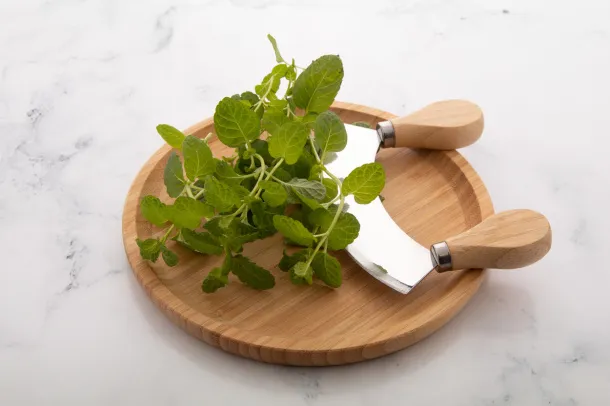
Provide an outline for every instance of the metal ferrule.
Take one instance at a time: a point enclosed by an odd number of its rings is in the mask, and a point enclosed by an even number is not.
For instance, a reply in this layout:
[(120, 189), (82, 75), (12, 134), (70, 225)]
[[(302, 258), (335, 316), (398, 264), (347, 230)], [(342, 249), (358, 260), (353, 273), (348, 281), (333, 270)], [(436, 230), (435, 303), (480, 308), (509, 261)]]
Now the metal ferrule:
[(386, 148), (390, 148), (395, 146), (395, 131), (393, 126), (390, 121), (384, 121), (377, 124), (376, 129), (381, 147)]
[(431, 257), (433, 265), (438, 272), (443, 272), (451, 270), (452, 268), (451, 254), (450, 253), (449, 248), (446, 242), (441, 242), (432, 245), (430, 249)]

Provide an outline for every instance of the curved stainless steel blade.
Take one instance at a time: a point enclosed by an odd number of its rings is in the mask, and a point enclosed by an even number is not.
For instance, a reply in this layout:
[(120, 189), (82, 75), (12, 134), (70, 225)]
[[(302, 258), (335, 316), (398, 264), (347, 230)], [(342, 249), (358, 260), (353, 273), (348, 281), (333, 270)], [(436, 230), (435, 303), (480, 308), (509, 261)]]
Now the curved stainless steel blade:
[[(360, 223), (360, 230), (358, 238), (346, 249), (352, 258), (362, 267), (373, 276), (390, 287), (402, 293), (407, 293), (432, 270), (432, 264), (429, 249), (422, 246), (414, 240), (397, 225), (385, 209), (379, 198), (366, 205), (357, 204), (350, 195), (346, 200), (349, 212), (356, 216)], [(338, 154), (334, 161), (326, 165), (331, 172), (340, 178), (344, 178), (355, 168), (361, 165), (375, 161), (375, 157), (379, 147), (379, 140), (374, 130), (350, 125), (346, 125), (348, 140), (346, 148)]]

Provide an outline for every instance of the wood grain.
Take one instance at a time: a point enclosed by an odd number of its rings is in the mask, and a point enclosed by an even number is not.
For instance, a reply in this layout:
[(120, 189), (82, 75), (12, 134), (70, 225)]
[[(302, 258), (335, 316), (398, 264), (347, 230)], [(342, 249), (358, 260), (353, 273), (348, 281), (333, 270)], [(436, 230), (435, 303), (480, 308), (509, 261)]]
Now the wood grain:
[[(343, 266), (344, 282), (339, 289), (333, 290), (322, 285), (294, 286), (277, 267), (283, 246), (279, 235), (255, 242), (245, 247), (245, 254), (276, 275), (276, 288), (261, 292), (250, 289), (235, 281), (212, 295), (201, 293), (201, 283), (210, 268), (220, 265), (221, 257), (196, 255), (178, 247), (173, 247), (181, 257), (178, 267), (168, 268), (160, 261), (152, 264), (140, 258), (135, 238), (148, 238), (161, 232), (144, 220), (138, 208), (139, 200), (149, 193), (169, 201), (163, 186), (163, 170), (171, 148), (164, 146), (148, 160), (135, 179), (126, 199), (123, 218), (123, 235), (126, 254), (138, 281), (155, 304), (175, 323), (194, 337), (228, 352), (263, 362), (294, 365), (333, 365), (357, 362), (382, 356), (402, 349), (428, 336), (449, 321), (477, 291), (486, 272), (481, 270), (432, 273), (407, 295), (397, 293), (375, 279), (356, 265), (344, 251), (335, 253)], [(482, 181), (462, 156), (454, 151), (427, 151), (404, 149), (381, 150), (376, 160), (384, 165), (387, 175), (384, 205), (402, 229), (425, 246), (467, 230), (494, 213), (492, 204)], [(379, 121), (391, 119), (394, 115), (364, 106), (335, 102), (331, 108), (346, 122), (365, 121), (374, 127)], [(211, 117), (185, 131), (200, 137), (214, 131)], [(209, 143), (215, 155), (231, 154), (229, 150), (214, 137)]]
[(481, 268), (512, 269), (523, 267), (532, 264), (546, 255), (551, 248), (552, 234), (549, 222), (542, 214), (531, 210), (520, 209), (498, 213), (488, 218), (469, 230), (446, 240), (450, 250), (452, 263), (455, 269)]
[(451, 150), (460, 148), (470, 145), (480, 138), (484, 125), (483, 113), (477, 105), (465, 100), (444, 100), (429, 105), (411, 114), (390, 120), (394, 128), (395, 134), (395, 147), (421, 148), (445, 150)]

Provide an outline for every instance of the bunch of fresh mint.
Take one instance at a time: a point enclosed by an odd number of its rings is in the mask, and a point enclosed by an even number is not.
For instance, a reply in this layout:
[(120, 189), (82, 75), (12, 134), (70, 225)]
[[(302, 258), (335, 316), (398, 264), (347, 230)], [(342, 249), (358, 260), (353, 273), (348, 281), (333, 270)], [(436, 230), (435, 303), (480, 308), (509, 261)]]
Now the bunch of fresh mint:
[[(385, 184), (385, 174), (381, 164), (372, 163), (356, 168), (342, 182), (325, 167), (334, 154), (344, 149), (347, 142), (346, 128), (340, 118), (329, 110), (340, 88), (344, 74), (341, 58), (334, 55), (321, 56), (304, 69), (283, 59), (274, 38), (269, 35), (278, 63), (254, 90), (224, 98), (217, 105), (214, 116), (214, 127), (218, 139), (227, 146), (235, 148), (235, 152), (231, 157), (214, 158), (207, 142), (211, 134), (203, 139), (184, 134), (172, 126), (161, 124), (156, 128), (164, 140), (174, 148), (165, 166), (164, 181), (169, 196), (176, 199), (172, 204), (164, 204), (156, 196), (147, 195), (140, 202), (141, 213), (151, 224), (167, 227), (161, 237), (137, 241), (142, 258), (155, 262), (161, 256), (167, 265), (175, 266), (180, 258), (166, 246), (169, 239), (203, 255), (224, 255), (222, 266), (211, 270), (202, 284), (203, 291), (210, 293), (228, 284), (231, 271), (242, 283), (256, 289), (269, 289), (275, 285), (274, 275), (242, 254), (244, 244), (268, 237), (278, 232), (284, 236), (285, 244), (300, 246), (300, 250), (289, 256), (285, 251), (278, 268), (289, 273), (294, 284), (312, 284), (314, 276), (334, 289), (342, 284), (341, 263), (328, 252), (344, 249), (357, 238), (360, 227), (358, 220), (345, 210), (345, 196), (353, 195), (358, 204), (368, 204), (378, 196)], [(286, 83), (284, 96), (277, 95), (282, 82)]]

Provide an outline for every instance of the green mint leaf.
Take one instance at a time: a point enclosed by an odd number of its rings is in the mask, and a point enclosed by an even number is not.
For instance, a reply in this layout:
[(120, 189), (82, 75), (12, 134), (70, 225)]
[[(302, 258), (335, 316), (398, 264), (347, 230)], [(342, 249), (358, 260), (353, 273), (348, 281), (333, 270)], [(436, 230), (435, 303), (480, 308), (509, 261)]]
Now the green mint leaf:
[(166, 142), (170, 146), (177, 149), (181, 149), (185, 136), (181, 131), (177, 129), (172, 126), (165, 124), (161, 124), (156, 127), (157, 131)]
[(184, 167), (186, 174), (189, 179), (194, 180), (198, 178), (202, 178), (207, 175), (214, 173), (216, 169), (216, 164), (211, 151), (206, 142), (194, 136), (190, 135), (185, 138), (182, 148), (184, 160)]
[(219, 222), (218, 223), (221, 228), (225, 229), (229, 229), (231, 226), (236, 220), (234, 217), (230, 216), (222, 216), (219, 220)]
[(323, 180), (322, 178), (322, 183), (325, 188), (325, 196), (322, 200), (323, 203), (329, 202), (333, 200), (338, 194), (338, 185), (333, 180), (328, 178), (324, 178)]
[(225, 286), (229, 283), (228, 278), (221, 268), (217, 267), (211, 270), (206, 277), (202, 283), (202, 291), (205, 293), (213, 293), (219, 289)]
[[(256, 139), (251, 145), (255, 152), (261, 156), (267, 165), (271, 165), (274, 159), (269, 153), (269, 145), (267, 141), (259, 139)], [(257, 159), (255, 164), (260, 165), (260, 161), (259, 163)]]
[(320, 232), (326, 232), (332, 222), (334, 216), (327, 210), (323, 208), (318, 208), (311, 212), (308, 216), (308, 221), (312, 224), (320, 227)]
[(346, 212), (340, 214), (338, 221), (332, 229), (328, 237), (328, 248), (332, 250), (339, 250), (344, 249), (356, 239), (359, 235), (360, 225), (355, 216), (350, 213), (344, 213)]
[[(342, 212), (339, 217), (328, 237), (328, 247), (332, 250), (340, 250), (345, 248), (355, 240), (359, 236), (360, 225), (355, 216), (350, 213)], [(327, 232), (336, 214), (337, 206), (333, 204), (329, 211), (323, 208), (319, 208), (311, 212), (308, 216), (308, 220), (311, 224), (320, 227), (319, 232)]]
[(282, 64), (277, 64), (272, 70), (272, 72), (265, 76), (260, 84), (255, 86), (255, 90), (256, 94), (262, 98), (266, 98), (270, 100), (278, 99), (275, 95), (278, 90), (280, 85), (281, 79), (285, 74), (287, 69), (286, 65)]
[(281, 167), (275, 171), (275, 172), (273, 176), (284, 182), (289, 182), (294, 176), (286, 170)]
[(277, 99), (279, 100), (274, 100), (269, 103), (269, 106), (272, 108), (282, 111), (286, 108), (288, 104), (287, 100), (283, 99)]
[(318, 116), (318, 113), (307, 113), (306, 115), (301, 118), (301, 122), (311, 129), (314, 129), (316, 120)]
[(176, 241), (193, 251), (204, 254), (215, 255), (220, 255), (223, 251), (220, 241), (210, 233), (206, 232), (197, 232), (187, 229), (182, 229)]
[(295, 191), (296, 192), (294, 192), (298, 199), (309, 208), (312, 210), (314, 210), (321, 207), (320, 203), (313, 199), (306, 197), (300, 193)]
[(185, 187), (185, 183), (182, 165), (180, 159), (175, 151), (172, 151), (165, 167), (164, 174), (164, 183), (166, 187), (168, 195), (173, 198), (177, 197), (181, 194)]
[[(238, 148), (238, 152), (242, 157), (246, 155), (252, 155), (252, 152), (259, 154), (263, 159), (267, 166), (273, 163), (274, 159), (269, 153), (268, 148), (268, 144), (266, 140), (257, 139), (252, 142), (250, 151), (248, 151), (245, 145)], [(244, 163), (246, 167), (250, 167), (250, 161), (249, 156)], [(260, 167), (260, 161), (257, 159), (255, 159), (255, 165), (257, 168)], [(242, 173), (246, 173), (248, 171), (242, 171)]]
[[(240, 221), (239, 219), (233, 218), (225, 230), (225, 235), (221, 238), (225, 245), (229, 247), (234, 252), (241, 252), (243, 244), (254, 241), (260, 238), (259, 231), (254, 227)], [(222, 226), (222, 222), (218, 223)]]
[(366, 128), (372, 128), (370, 124), (366, 122), (362, 121), (358, 121), (358, 122), (351, 123), (352, 125), (361, 127)]
[(213, 177), (207, 177), (205, 183), (205, 197), (206, 201), (220, 212), (226, 212), (230, 210), (241, 202), (240, 196), (237, 193), (232, 187), (221, 181)]
[(247, 91), (239, 95), (233, 95), (231, 98), (239, 101), (247, 106), (248, 108), (256, 113), (259, 119), (262, 119), (263, 114), (265, 109), (263, 105), (257, 105), (260, 100), (257, 94)]
[[(276, 76), (280, 78), (284, 77), (285, 76), (288, 69), (288, 67), (287, 65), (283, 63), (280, 63), (273, 68), (271, 73)], [(274, 92), (274, 94), (276, 90), (277, 91), (276, 89)]]
[(381, 164), (375, 162), (373, 163), (365, 164), (353, 170), (344, 180), (342, 186), (342, 194), (346, 196), (353, 194), (356, 202), (360, 204), (367, 204), (371, 202), (377, 197), (384, 187), (385, 183), (385, 173)]
[(326, 253), (318, 252), (313, 259), (311, 266), (316, 277), (321, 280), (327, 285), (333, 288), (337, 288), (341, 286), (342, 282), (342, 277), (341, 266), (338, 260), (332, 256)]
[(213, 208), (207, 204), (189, 197), (183, 196), (179, 196), (171, 206), (167, 206), (167, 213), (170, 221), (180, 228), (193, 229), (197, 228), (201, 223), (202, 218), (212, 217), (214, 214)]
[(236, 185), (240, 184), (243, 179), (237, 174), (232, 166), (228, 163), (224, 161), (220, 160), (216, 160), (215, 174), (217, 178), (230, 185)]
[(311, 167), (309, 175), (308, 180), (319, 180), (320, 178), (321, 173), (323, 172), (322, 165), (318, 164), (315, 164)]
[(276, 134), (282, 125), (290, 121), (285, 112), (279, 109), (272, 108), (268, 108), (264, 113), (262, 119), (262, 128), (270, 134)]
[(270, 206), (275, 207), (282, 205), (286, 201), (287, 197), (287, 193), (284, 187), (276, 182), (270, 181), (264, 181), (260, 183), (264, 191), (262, 195), (263, 200)]
[(136, 242), (140, 249), (140, 254), (143, 259), (149, 260), (153, 262), (156, 262), (159, 256), (162, 245), (160, 241), (156, 239), (148, 239), (144, 240), (136, 239)]
[(294, 271), (294, 274), (299, 277), (304, 277), (310, 272), (308, 269), (308, 265), (304, 262), (299, 262), (293, 267)]
[[(295, 81), (297, 77), (296, 67), (294, 65), (288, 66), (285, 76), (286, 79), (290, 81)], [(294, 111), (294, 107), (292, 110)], [(290, 94), (292, 93), (287, 93)]]
[[(250, 174), (254, 171), (250, 169), (250, 163), (251, 165), (250, 159), (238, 158), (234, 167), (235, 171), (239, 174), (241, 175)], [(258, 160), (255, 160), (255, 165), (258, 169), (258, 166), (256, 162)]]
[(284, 207), (272, 208), (260, 200), (257, 199), (249, 203), (249, 208), (252, 213), (252, 219), (253, 223), (258, 229), (260, 238), (265, 238), (271, 235), (275, 234), (276, 230), (273, 224), (273, 216), (282, 212)]
[(214, 116), (214, 124), (217, 136), (222, 143), (230, 147), (238, 147), (259, 137), (260, 133), (260, 120), (256, 113), (237, 100), (226, 97), (219, 102), (216, 108)]
[(291, 174), (293, 178), (299, 178), (308, 179), (311, 175), (311, 170), (316, 164), (316, 160), (306, 147), (294, 165), (283, 165), (282, 167)]
[(242, 200), (246, 199), (250, 192), (248, 189), (243, 186), (236, 184), (230, 186), (239, 197), (241, 201)]
[(225, 234), (228, 224), (223, 224), (227, 218), (229, 222), (233, 219), (230, 217), (218, 216), (210, 219), (204, 223), (203, 227), (209, 231), (213, 236), (217, 237), (221, 237)]
[(299, 76), (294, 83), (293, 98), (296, 105), (308, 112), (315, 112), (320, 113), (328, 110), (339, 91), (344, 75), (342, 60), (337, 55), (325, 55), (312, 62)]
[(299, 245), (305, 246), (309, 246), (314, 242), (314, 238), (310, 231), (300, 222), (284, 215), (275, 215), (273, 218), (273, 222), (276, 229), (289, 240)]
[(157, 197), (151, 195), (147, 195), (141, 200), (140, 207), (142, 214), (146, 220), (155, 225), (160, 226), (166, 223), (169, 219), (166, 212), (166, 205), (160, 201)]
[(320, 114), (316, 119), (314, 125), (314, 130), (316, 142), (320, 148), (323, 156), (328, 152), (338, 152), (343, 150), (347, 144), (347, 132), (344, 124), (336, 114), (330, 111), (327, 111)]
[(164, 261), (168, 266), (172, 267), (177, 265), (179, 261), (177, 254), (170, 250), (166, 247), (163, 244), (161, 247), (162, 257)]
[(283, 255), (278, 265), (278, 266), (282, 271), (287, 272), (292, 268), (299, 262), (305, 262), (309, 254), (309, 249), (304, 249), (298, 251), (291, 255), (287, 255), (285, 250), (283, 251)]
[(326, 189), (323, 184), (317, 181), (305, 180), (307, 179), (294, 178), (288, 182), (288, 186), (294, 190), (294, 192), (298, 193), (304, 197), (318, 201), (321, 201), (325, 197), (326, 193)]
[(264, 290), (269, 289), (275, 286), (275, 278), (269, 271), (259, 266), (242, 255), (236, 255), (231, 261), (231, 272), (236, 275), (240, 281), (248, 286), (258, 290)]
[(248, 91), (241, 93), (240, 98), (241, 100), (245, 100), (249, 102), (252, 106), (258, 103), (260, 99), (259, 98), (257, 95), (252, 92)]
[(306, 262), (297, 262), (294, 266), (290, 271), (290, 278), (293, 284), (299, 285), (306, 284), (311, 285), (313, 280), (313, 271), (311, 266), (307, 266)]
[[(315, 226), (310, 223), (308, 217), (312, 210), (309, 209), (306, 205), (302, 205), (300, 208), (290, 213), (289, 217), (302, 223), (308, 230), (313, 231)], [(283, 213), (278, 213), (281, 214)]]
[(269, 152), (272, 157), (277, 158), (284, 158), (286, 163), (289, 165), (295, 164), (303, 152), (303, 148), (307, 139), (309, 131), (303, 124), (296, 122), (289, 122), (283, 124), (276, 133), (269, 138)]
[(271, 43), (275, 54), (276, 60), (277, 63), (286, 62), (281, 55), (277, 45), (277, 43), (274, 37), (269, 34), (267, 36), (268, 39)]

